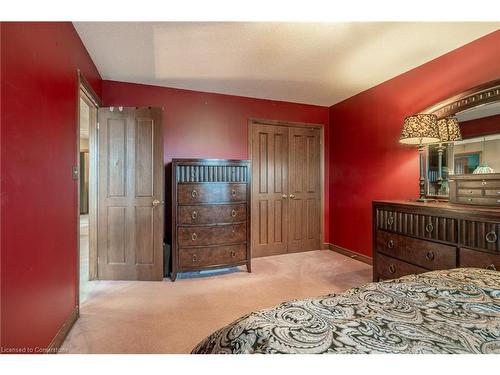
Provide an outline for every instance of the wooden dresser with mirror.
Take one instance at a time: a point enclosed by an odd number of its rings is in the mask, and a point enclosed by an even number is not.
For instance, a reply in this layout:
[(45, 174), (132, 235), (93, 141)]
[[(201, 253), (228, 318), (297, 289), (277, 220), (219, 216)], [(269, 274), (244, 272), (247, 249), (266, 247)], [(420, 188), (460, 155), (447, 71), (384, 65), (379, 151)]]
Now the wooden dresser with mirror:
[(459, 141), (427, 145), (425, 164), (425, 188), (428, 201), (373, 201), (373, 277), (375, 281), (435, 270), (459, 267), (474, 267), (500, 270), (500, 79), (473, 88), (421, 111), (425, 113), (436, 115), (438, 119), (451, 118), (458, 120), (462, 137)]

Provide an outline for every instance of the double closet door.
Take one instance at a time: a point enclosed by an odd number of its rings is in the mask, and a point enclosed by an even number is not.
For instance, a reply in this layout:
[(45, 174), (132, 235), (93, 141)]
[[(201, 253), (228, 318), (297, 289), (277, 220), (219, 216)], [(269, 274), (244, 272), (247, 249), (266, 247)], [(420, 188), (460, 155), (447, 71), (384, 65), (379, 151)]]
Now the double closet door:
[(321, 143), (321, 129), (313, 127), (287, 126), (251, 123), (252, 171), (252, 257), (259, 257), (321, 249)]

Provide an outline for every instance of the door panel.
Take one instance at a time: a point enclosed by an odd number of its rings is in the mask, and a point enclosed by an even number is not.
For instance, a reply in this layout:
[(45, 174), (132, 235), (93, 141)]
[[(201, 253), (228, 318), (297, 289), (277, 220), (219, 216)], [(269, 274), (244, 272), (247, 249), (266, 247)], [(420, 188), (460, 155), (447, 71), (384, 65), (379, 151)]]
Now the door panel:
[(290, 213), (288, 217), (289, 231), (288, 252), (297, 252), (321, 249), (320, 242), (321, 189), (320, 134), (320, 130), (311, 128), (289, 127), (289, 134), (290, 143), (289, 152), (289, 199)]
[(287, 253), (287, 209), (286, 198), (282, 197), (288, 192), (288, 180), (288, 129), (284, 127), (265, 125), (254, 125), (252, 129), (252, 153), (253, 157), (252, 168), (252, 178), (254, 182), (252, 186), (252, 256), (257, 257)]
[(99, 128), (98, 135), (98, 169), (98, 237), (97, 241), (98, 255), (98, 279), (129, 280), (163, 280), (163, 222), (164, 210), (163, 206), (164, 194), (163, 143), (161, 117), (162, 113), (161, 109), (139, 108), (125, 108), (121, 111), (101, 108), (98, 113)]

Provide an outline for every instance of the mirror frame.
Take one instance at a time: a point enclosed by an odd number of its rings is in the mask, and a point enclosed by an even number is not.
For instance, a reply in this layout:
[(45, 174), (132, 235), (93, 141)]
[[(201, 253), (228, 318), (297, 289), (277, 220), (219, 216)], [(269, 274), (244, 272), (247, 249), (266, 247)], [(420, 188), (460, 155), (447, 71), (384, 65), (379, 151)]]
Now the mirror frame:
[[(500, 101), (500, 78), (471, 88), (465, 91), (424, 109), (421, 113), (427, 113), (436, 115), (440, 119), (453, 116), (458, 112), (486, 104)], [(440, 195), (432, 195), (428, 194), (429, 189), (428, 174), (428, 155), (429, 149), (426, 145), (426, 151), (424, 155), (425, 175), (425, 187), (426, 197), (431, 199), (448, 200), (450, 196)]]

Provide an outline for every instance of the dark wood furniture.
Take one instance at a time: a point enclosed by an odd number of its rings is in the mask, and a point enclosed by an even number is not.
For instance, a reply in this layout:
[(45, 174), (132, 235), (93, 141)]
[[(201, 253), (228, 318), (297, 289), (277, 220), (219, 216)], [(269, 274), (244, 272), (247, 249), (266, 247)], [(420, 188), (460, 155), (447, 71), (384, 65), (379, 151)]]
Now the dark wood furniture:
[(474, 207), (443, 202), (389, 201), (373, 201), (373, 281), (397, 278), (409, 274), (426, 272), (430, 270), (448, 269), (458, 267), (474, 267), (500, 270), (500, 208)]
[(500, 173), (493, 173), (495, 174), (458, 175), (450, 176), (450, 202), (472, 205), (479, 205), (496, 206), (500, 207)]
[(241, 265), (246, 265), (249, 273), (251, 271), (250, 236), (250, 181), (251, 177), (250, 160), (190, 159), (173, 159), (172, 164), (172, 264), (171, 280), (175, 281), (178, 272), (192, 271)]

